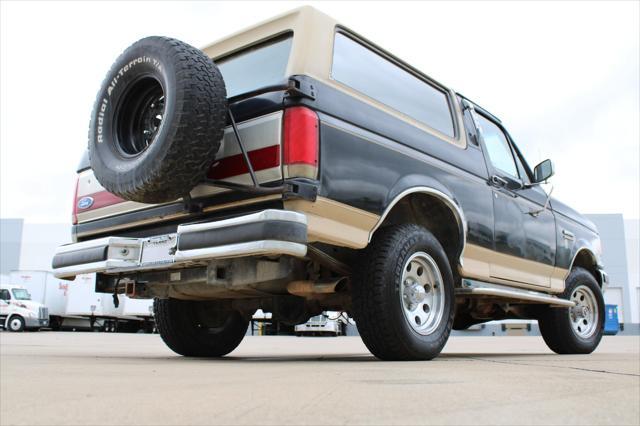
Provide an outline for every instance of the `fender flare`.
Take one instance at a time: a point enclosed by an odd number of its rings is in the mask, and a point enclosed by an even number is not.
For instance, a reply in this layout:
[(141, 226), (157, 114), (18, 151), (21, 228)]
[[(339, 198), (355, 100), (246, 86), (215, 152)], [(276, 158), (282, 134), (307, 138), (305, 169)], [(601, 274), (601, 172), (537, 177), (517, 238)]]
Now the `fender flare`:
[[(460, 238), (460, 242), (459, 264), (462, 265), (464, 252), (467, 238), (468, 227), (464, 213), (461, 206), (445, 187), (438, 185), (441, 189), (437, 189), (432, 186), (412, 186), (400, 191), (394, 190), (390, 191), (390, 199), (383, 213), (376, 224), (369, 233), (368, 241), (370, 242), (375, 232), (382, 224), (395, 205), (407, 196), (412, 194), (421, 193), (434, 196), (442, 201), (452, 212), (458, 224)], [(395, 193), (397, 195), (391, 196)]]
[[(587, 241), (583, 240), (579, 240), (576, 246), (578, 247), (573, 254), (572, 259), (567, 272), (564, 278), (564, 282), (566, 280), (573, 269), (576, 260), (578, 256), (581, 252), (586, 252), (593, 261), (596, 271), (595, 271), (597, 276), (597, 270), (601, 270), (602, 266), (599, 258), (591, 244)], [(600, 284), (604, 292), (606, 284), (601, 277), (595, 276), (596, 281)]]

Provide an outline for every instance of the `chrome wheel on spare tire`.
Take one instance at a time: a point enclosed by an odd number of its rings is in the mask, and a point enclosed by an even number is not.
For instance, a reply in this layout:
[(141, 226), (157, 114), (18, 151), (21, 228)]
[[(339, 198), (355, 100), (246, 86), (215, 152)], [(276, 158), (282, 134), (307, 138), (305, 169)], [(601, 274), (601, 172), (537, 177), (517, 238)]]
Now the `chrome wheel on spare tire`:
[(96, 98), (89, 130), (89, 154), (91, 166), (97, 179), (106, 190), (127, 200), (148, 203), (159, 203), (173, 201), (188, 194), (206, 175), (220, 146), (228, 114), (225, 84), (218, 68), (202, 51), (178, 40), (162, 37), (149, 37), (138, 41), (125, 50), (109, 71)]

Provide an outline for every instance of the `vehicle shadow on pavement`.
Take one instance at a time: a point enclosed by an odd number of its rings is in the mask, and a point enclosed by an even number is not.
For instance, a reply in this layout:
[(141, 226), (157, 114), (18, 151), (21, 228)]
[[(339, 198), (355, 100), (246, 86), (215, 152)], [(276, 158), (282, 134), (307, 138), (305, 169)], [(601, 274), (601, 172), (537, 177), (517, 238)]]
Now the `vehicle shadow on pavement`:
[[(346, 355), (337, 354), (333, 355), (322, 355), (318, 354), (308, 355), (255, 355), (239, 356), (232, 355), (220, 358), (188, 358), (177, 355), (174, 357), (164, 358), (168, 361), (185, 362), (230, 363), (277, 363), (284, 362), (288, 363), (295, 362), (303, 363), (308, 362), (350, 362), (354, 363), (375, 362), (399, 362), (397, 361), (382, 361), (370, 354)], [(537, 358), (551, 359), (559, 357), (555, 354), (527, 353), (510, 354), (500, 353), (457, 353), (452, 354), (443, 354), (432, 360), (428, 361), (404, 361), (407, 362), (429, 362), (431, 363), (453, 361), (477, 359), (488, 360), (494, 359), (498, 360), (507, 358), (511, 360)]]

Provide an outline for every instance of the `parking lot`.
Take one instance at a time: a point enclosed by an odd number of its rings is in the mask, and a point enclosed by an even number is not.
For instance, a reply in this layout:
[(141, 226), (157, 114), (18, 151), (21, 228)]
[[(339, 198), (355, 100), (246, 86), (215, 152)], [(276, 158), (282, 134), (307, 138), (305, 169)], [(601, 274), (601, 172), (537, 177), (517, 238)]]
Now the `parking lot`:
[(452, 337), (441, 356), (432, 362), (391, 363), (378, 361), (370, 355), (358, 337), (321, 338), (269, 337), (247, 337), (237, 350), (225, 359), (189, 359), (177, 356), (167, 349), (158, 335), (88, 333), (4, 333), (0, 334), (1, 367), (0, 424), (395, 424), (638, 424), (640, 420), (640, 340), (638, 336), (605, 338), (596, 353), (588, 356), (559, 356), (552, 354), (539, 337)]

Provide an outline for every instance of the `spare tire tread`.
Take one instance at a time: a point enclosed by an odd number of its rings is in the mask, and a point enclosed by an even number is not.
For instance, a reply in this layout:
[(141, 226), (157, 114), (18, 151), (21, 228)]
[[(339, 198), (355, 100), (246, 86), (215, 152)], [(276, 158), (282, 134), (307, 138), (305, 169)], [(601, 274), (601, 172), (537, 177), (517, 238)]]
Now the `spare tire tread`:
[[(127, 52), (139, 43), (159, 43), (162, 50), (174, 52), (169, 57), (175, 68), (175, 88), (176, 86), (175, 112), (170, 121), (165, 121), (162, 125), (169, 125), (165, 136), (172, 141), (163, 141), (167, 146), (162, 155), (157, 157), (152, 165), (136, 171), (131, 179), (105, 178), (100, 172), (100, 162), (96, 162), (90, 149), (90, 160), (99, 181), (108, 191), (128, 200), (149, 203), (158, 203), (172, 201), (188, 194), (206, 175), (220, 147), (227, 118), (227, 108), (226, 91), (222, 76), (214, 62), (200, 50), (178, 40), (165, 37), (149, 37), (136, 43), (126, 50), (116, 63), (120, 63)], [(99, 95), (93, 114), (94, 118), (100, 99)], [(116, 65), (107, 75), (113, 75)], [(103, 90), (109, 80), (108, 76), (103, 85)], [(92, 121), (90, 139), (94, 130)]]

